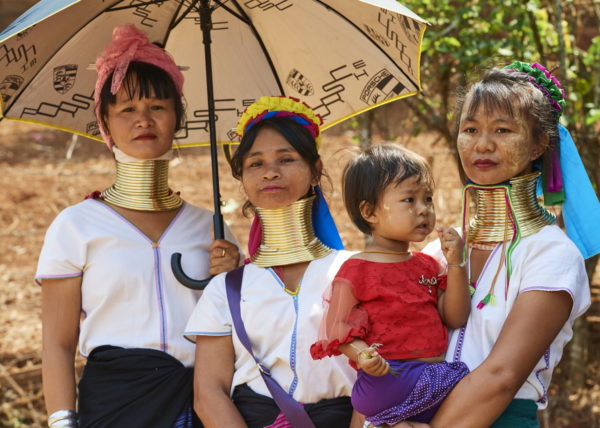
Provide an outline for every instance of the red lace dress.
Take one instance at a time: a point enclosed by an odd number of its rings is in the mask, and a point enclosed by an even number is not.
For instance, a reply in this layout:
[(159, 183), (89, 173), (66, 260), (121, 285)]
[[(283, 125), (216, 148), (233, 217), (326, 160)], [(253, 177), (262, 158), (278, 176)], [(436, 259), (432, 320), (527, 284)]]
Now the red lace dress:
[(393, 263), (380, 263), (357, 259), (349, 259), (343, 264), (332, 283), (331, 290), (325, 298), (326, 312), (319, 332), (318, 341), (311, 346), (310, 352), (314, 359), (340, 354), (339, 346), (352, 341), (357, 338), (363, 340), (368, 344), (379, 343), (383, 345), (378, 351), (386, 360), (398, 360), (437, 356), (444, 353), (447, 347), (448, 333), (439, 315), (437, 303), (439, 289), (444, 290), (446, 285), (446, 276), (439, 276), (439, 264), (431, 257), (423, 253), (415, 252), (409, 260)]

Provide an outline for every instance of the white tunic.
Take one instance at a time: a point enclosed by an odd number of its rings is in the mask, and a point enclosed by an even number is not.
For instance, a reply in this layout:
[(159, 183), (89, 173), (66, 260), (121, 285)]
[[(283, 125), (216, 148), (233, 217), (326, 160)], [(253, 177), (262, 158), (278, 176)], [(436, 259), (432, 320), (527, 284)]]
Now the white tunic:
[[(512, 272), (506, 297), (505, 290), (506, 266), (502, 267), (495, 286), (494, 294), (496, 301), (495, 305), (488, 304), (481, 309), (476, 307), (489, 291), (491, 283), (499, 265), (503, 245), (498, 245), (492, 252), (480, 275), (472, 301), (470, 317), (465, 328), (452, 330), (446, 360), (451, 361), (457, 358), (466, 363), (470, 370), (475, 369), (486, 359), (495, 343), (507, 317), (519, 294), (530, 291), (567, 291), (573, 300), (573, 306), (568, 320), (518, 392), (514, 398), (534, 400), (540, 408), (545, 408), (547, 404), (547, 393), (553, 370), (560, 361), (564, 348), (573, 335), (572, 327), (575, 319), (584, 313), (591, 304), (589, 284), (583, 258), (576, 247), (558, 226), (547, 226), (535, 234), (523, 238), (514, 251), (512, 257)], [(429, 244), (424, 250), (445, 264), (438, 240)], [(545, 322), (541, 319), (540, 326)]]
[[(182, 266), (187, 275), (196, 279), (207, 278), (209, 264), (208, 249), (212, 241), (212, 212), (185, 203), (156, 244), (116, 211), (103, 203), (93, 199), (88, 199), (61, 212), (47, 230), (35, 277), (39, 284), (44, 278), (63, 278), (82, 277), (81, 289), (83, 318), (80, 325), (79, 346), (81, 354), (87, 357), (96, 346), (109, 345), (127, 348), (150, 348), (169, 353), (187, 366), (194, 366), (194, 345), (182, 336), (185, 325), (202, 292), (185, 288), (175, 279), (170, 266), (171, 255), (177, 252), (182, 254)], [(226, 239), (236, 243), (228, 229)]]
[[(253, 264), (245, 265), (241, 293), (241, 315), (256, 357), (270, 370), (275, 380), (298, 401), (304, 403), (313, 403), (323, 399), (350, 395), (356, 375), (344, 355), (315, 361), (311, 357), (309, 348), (317, 339), (317, 334), (323, 315), (322, 297), (342, 263), (353, 253), (344, 251), (334, 251), (329, 256), (310, 262), (301, 281), (299, 291), (295, 296), (285, 291), (283, 284), (271, 268), (260, 268)], [(211, 281), (197, 305), (187, 325), (185, 334), (194, 340), (196, 335), (224, 336), (233, 334), (232, 319), (228, 306), (225, 285), (225, 274), (220, 274)], [(270, 396), (254, 360), (239, 341), (234, 331), (232, 339), (235, 353), (235, 364), (231, 392), (236, 386), (246, 383), (257, 393)]]

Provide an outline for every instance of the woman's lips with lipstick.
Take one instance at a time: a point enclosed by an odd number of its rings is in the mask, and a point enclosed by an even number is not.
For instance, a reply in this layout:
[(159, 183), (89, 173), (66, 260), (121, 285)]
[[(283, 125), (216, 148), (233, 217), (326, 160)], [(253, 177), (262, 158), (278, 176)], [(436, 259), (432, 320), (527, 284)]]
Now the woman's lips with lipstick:
[(478, 159), (473, 162), (474, 166), (481, 169), (484, 169), (493, 167), (497, 165), (497, 163), (491, 160), (487, 159)]
[(278, 186), (267, 186), (261, 189), (263, 190), (261, 191), (266, 192), (272, 192), (277, 191), (282, 189), (282, 187)]
[(157, 135), (149, 133), (147, 134), (142, 134), (136, 137), (135, 139), (138, 140), (146, 140), (155, 139)]

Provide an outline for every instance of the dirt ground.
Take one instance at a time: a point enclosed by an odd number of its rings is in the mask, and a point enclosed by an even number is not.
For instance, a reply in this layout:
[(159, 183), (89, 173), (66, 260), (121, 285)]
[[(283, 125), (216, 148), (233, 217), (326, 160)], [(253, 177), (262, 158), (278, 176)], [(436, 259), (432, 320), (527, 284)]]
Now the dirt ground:
[[(0, 127), (0, 427), (44, 427), (45, 413), (41, 388), (41, 349), (40, 290), (33, 281), (37, 258), (46, 229), (57, 213), (66, 207), (79, 201), (91, 191), (105, 188), (112, 182), (114, 166), (107, 150), (102, 144), (81, 138), (73, 145), (70, 135), (40, 127), (3, 120)], [(596, 274), (594, 280), (594, 304), (584, 318), (583, 330), (588, 337), (587, 345), (570, 344), (550, 390), (550, 408), (541, 414), (544, 427), (600, 427), (600, 369), (597, 357), (600, 340), (600, 275)], [(432, 162), (437, 183), (435, 199), (439, 222), (446, 225), (459, 225), (461, 192), (456, 166), (448, 150), (440, 144), (432, 144), (433, 138), (425, 136), (418, 139), (402, 138), (398, 141), (424, 155)], [(360, 250), (364, 239), (351, 224), (343, 208), (340, 192), (340, 172), (356, 145), (351, 132), (334, 128), (324, 136), (322, 155), (332, 186), (325, 186), (333, 213), (347, 248)], [(183, 151), (171, 166), (171, 186), (190, 202), (212, 210), (209, 151), (202, 148)], [(240, 241), (245, 245), (249, 221), (239, 214), (243, 200), (239, 184), (231, 178), (228, 167), (221, 155), (220, 170), (224, 217)], [(575, 363), (578, 359), (586, 362), (585, 368)]]

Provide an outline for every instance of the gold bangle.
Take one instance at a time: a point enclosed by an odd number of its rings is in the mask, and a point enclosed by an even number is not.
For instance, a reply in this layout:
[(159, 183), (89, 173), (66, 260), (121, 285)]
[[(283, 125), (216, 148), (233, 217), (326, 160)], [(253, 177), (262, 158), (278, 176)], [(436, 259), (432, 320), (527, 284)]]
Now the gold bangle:
[(447, 267), (461, 267), (461, 268), (466, 266), (467, 263), (465, 259), (462, 263), (458, 264), (447, 264)]
[(361, 354), (365, 356), (365, 358), (369, 359), (370, 358), (370, 354), (364, 353), (365, 350), (369, 348), (359, 349), (361, 348), (359, 348), (351, 342), (348, 343), (348, 344), (357, 351), (357, 358), (360, 358)]

